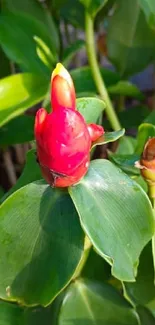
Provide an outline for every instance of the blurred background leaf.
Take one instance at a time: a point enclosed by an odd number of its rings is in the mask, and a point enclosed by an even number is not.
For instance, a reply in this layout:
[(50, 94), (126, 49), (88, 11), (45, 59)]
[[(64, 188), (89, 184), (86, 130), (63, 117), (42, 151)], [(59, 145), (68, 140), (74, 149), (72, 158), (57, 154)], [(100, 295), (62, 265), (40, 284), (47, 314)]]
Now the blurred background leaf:
[(36, 45), (34, 38), (36, 36), (43, 40), (49, 47), (57, 62), (57, 51), (56, 53), (54, 38), (52, 42), (48, 32), (43, 23), (25, 13), (9, 13), (7, 12), (0, 15), (0, 44), (6, 54), (12, 62), (18, 63), (20, 67), (26, 71), (31, 71), (40, 73), (44, 76), (49, 75), (50, 73), (47, 68), (40, 59), (37, 54)]
[(13, 118), (19, 115), (29, 108), (38, 103), (43, 99), (47, 91), (48, 83), (48, 79), (44, 78), (40, 75), (29, 73), (18, 73), (20, 74), (13, 75), (0, 80), (0, 101), (1, 105), (0, 110), (0, 127), (6, 123)]
[(141, 7), (143, 10), (146, 16), (148, 22), (151, 28), (153, 28), (155, 32), (155, 1), (153, 0), (140, 0), (140, 3)]
[(108, 1), (109, 0), (78, 0), (85, 6), (86, 10), (90, 13), (88, 14), (91, 14), (94, 18), (98, 12), (105, 6)]
[(155, 37), (154, 33), (150, 29), (146, 21), (144, 14), (141, 10), (138, 0), (131, 0), (129, 1), (119, 0), (113, 15), (109, 18), (109, 22), (107, 38), (108, 54), (109, 58), (116, 67), (121, 76), (128, 77), (140, 71), (146, 67), (149, 63), (154, 61), (155, 53)]

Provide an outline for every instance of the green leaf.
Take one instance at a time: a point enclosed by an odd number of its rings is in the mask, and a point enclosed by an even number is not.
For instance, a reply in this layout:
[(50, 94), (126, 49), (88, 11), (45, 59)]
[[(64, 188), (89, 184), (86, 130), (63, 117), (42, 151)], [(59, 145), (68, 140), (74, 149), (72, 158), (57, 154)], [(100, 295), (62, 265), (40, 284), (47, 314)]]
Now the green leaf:
[(139, 4), (139, 0), (132, 0), (128, 1), (120, 0), (113, 15), (109, 20), (108, 39), (107, 37), (108, 54), (110, 59), (117, 69), (121, 75), (127, 77), (140, 71), (144, 69), (148, 64), (154, 60), (155, 52), (155, 48), (154, 33), (149, 27), (142, 12)]
[(137, 128), (143, 121), (148, 115), (149, 113), (149, 108), (143, 105), (139, 105), (141, 106), (135, 106), (128, 109), (119, 113), (118, 112), (118, 117), (120, 121), (122, 126), (127, 129), (128, 128)]
[(39, 75), (28, 73), (18, 73), (20, 74), (13, 75), (0, 80), (0, 104), (1, 102), (0, 109), (0, 127), (6, 123), (13, 118), (19, 115), (25, 111), (29, 108), (38, 103), (43, 99), (47, 91), (48, 84), (48, 80)]
[[(73, 79), (75, 85), (76, 93), (88, 92), (97, 92), (97, 91), (92, 75), (90, 67), (85, 66), (85, 67), (75, 69), (70, 71), (70, 73)], [(101, 68), (100, 70), (105, 83), (107, 87), (108, 87), (117, 83), (120, 79), (118, 75), (114, 72), (104, 68)]]
[(86, 9), (92, 16), (93, 17), (95, 17), (99, 11), (103, 8), (108, 1), (109, 0), (80, 0), (80, 2), (84, 5)]
[[(1, 147), (10, 145), (14, 144), (25, 143), (23, 142), (28, 142), (34, 139), (34, 130), (33, 132), (34, 124), (34, 117), (26, 115), (22, 115), (13, 119), (9, 122), (0, 128), (0, 145)], [(24, 129), (24, 133), (23, 131)]]
[(155, 31), (155, 4), (154, 0), (140, 0), (140, 3), (141, 7), (143, 10), (146, 16), (148, 22), (151, 28), (153, 28)]
[(148, 186), (144, 179), (141, 175), (137, 176), (133, 176), (132, 178), (141, 186), (144, 191), (148, 194)]
[(23, 304), (30, 305), (40, 304), (45, 306), (49, 304), (71, 280), (82, 257), (84, 244), (84, 235), (80, 226), (78, 216), (73, 204), (67, 192), (63, 190), (54, 189), (40, 181), (26, 185), (17, 191), (12, 195), (1, 205), (0, 212), (0, 262), (1, 266), (0, 271), (0, 297), (9, 301), (16, 301)]
[(34, 39), (37, 45), (36, 50), (38, 56), (43, 63), (50, 69), (52, 69), (53, 65), (55, 65), (56, 61), (55, 62), (55, 58), (52, 53), (49, 47), (45, 44), (43, 40), (36, 36), (34, 36)]
[(11, 304), (6, 302), (0, 301), (0, 317), (1, 325), (7, 325), (24, 324), (20, 321), (22, 321), (23, 312), (22, 308), (14, 304)]
[(117, 140), (124, 135), (125, 131), (125, 129), (122, 129), (117, 131), (111, 132), (107, 132), (105, 133), (95, 141), (92, 144), (92, 148), (98, 145), (102, 145), (108, 143), (113, 142)]
[(39, 73), (43, 74), (42, 78), (43, 77), (49, 74), (49, 70), (38, 57), (36, 47), (36, 43), (33, 36), (36, 36), (43, 40), (45, 44), (49, 46), (56, 60), (56, 50), (44, 25), (33, 17), (27, 14), (19, 13), (5, 13), (1, 14), (0, 21), (0, 43), (3, 49), (7, 55), (10, 59), (18, 64), (24, 69), (27, 71)]
[(109, 285), (101, 285), (100, 283), (86, 280), (78, 279), (74, 283), (70, 285), (67, 291), (60, 309), (60, 312), (58, 318), (58, 325), (70, 324), (71, 325), (117, 325), (115, 324), (124, 325), (139, 325), (139, 320), (138, 316), (136, 312), (121, 296), (114, 288)]
[(88, 279), (98, 281), (102, 281), (100, 282), (106, 281), (110, 278), (111, 274), (110, 266), (109, 265), (101, 256), (97, 254), (93, 248), (90, 251), (88, 258), (84, 267), (82, 270), (81, 276)]
[(137, 145), (135, 150), (137, 154), (142, 154), (145, 144), (150, 137), (155, 137), (155, 126), (151, 124), (147, 123), (144, 123), (140, 125), (138, 129), (137, 141)]
[(125, 172), (132, 175), (139, 175), (140, 173), (139, 169), (135, 167), (135, 163), (140, 159), (139, 155), (133, 154), (126, 155), (114, 154), (110, 152), (109, 152), (108, 156), (110, 160), (114, 163)]
[(135, 85), (128, 81), (119, 81), (118, 83), (112, 86), (108, 87), (108, 91), (110, 94), (111, 95), (119, 95), (126, 96), (134, 98), (141, 100), (145, 99), (144, 98), (144, 96), (140, 90)]
[(155, 323), (155, 319), (152, 314), (146, 307), (142, 306), (138, 306), (137, 309), (137, 311), (139, 315), (141, 323), (141, 325), (154, 325)]
[(0, 317), (1, 325), (24, 325), (22, 324), (29, 325), (51, 325), (52, 319), (52, 317), (51, 308), (42, 308), (38, 307), (32, 308), (24, 308), (15, 304), (10, 303), (2, 301), (0, 301)]
[(105, 108), (105, 103), (104, 101), (97, 98), (92, 97), (92, 98), (87, 97), (85, 98), (81, 98), (77, 99), (76, 103), (77, 107), (77, 110), (82, 114), (85, 119), (87, 123), (96, 123), (98, 119), (104, 110)]
[(2, 4), (2, 12), (4, 12), (4, 13), (8, 11), (18, 13), (16, 14), (26, 13), (28, 14), (35, 19), (36, 19), (44, 24), (44, 28), (46, 28), (46, 32), (49, 33), (49, 36), (54, 47), (58, 50), (59, 50), (60, 44), (59, 38), (58, 31), (55, 25), (52, 15), (47, 11), (45, 7), (41, 2), (33, 0), (25, 0), (23, 1), (19, 0), (13, 1), (15, 0), (4, 0)]
[(155, 111), (154, 110), (145, 118), (144, 122), (146, 123), (150, 123), (155, 125)]
[(91, 162), (89, 170), (85, 177), (75, 186), (69, 188), (69, 192), (75, 205), (79, 215), (81, 224), (84, 230), (97, 251), (105, 259), (112, 265), (112, 274), (118, 279), (126, 281), (134, 281), (136, 275), (139, 257), (142, 250), (151, 238), (154, 232), (154, 219), (151, 204), (147, 196), (140, 186), (110, 162), (106, 160), (99, 159)]
[(79, 1), (79, 0), (55, 0), (52, 2), (52, 7), (53, 9), (54, 4), (53, 2), (55, 2), (55, 5), (58, 10), (59, 8), (60, 18), (61, 18), (67, 23), (72, 25), (76, 28), (84, 29), (85, 25), (85, 15), (84, 8), (80, 2)]
[(71, 61), (77, 52), (85, 47), (85, 42), (82, 40), (76, 40), (75, 42), (69, 45), (69, 47), (67, 47), (64, 51), (62, 60), (63, 64), (63, 65), (67, 66)]
[(5, 77), (6, 76), (10, 74), (11, 70), (11, 65), (7, 57), (1, 47), (0, 48), (0, 79)]
[(0, 188), (0, 200), (2, 198), (5, 192), (4, 191), (3, 187), (1, 185)]
[(125, 293), (125, 295), (129, 296), (129, 297), (134, 304), (139, 305), (144, 305), (148, 304), (151, 300), (155, 299), (155, 295), (154, 274), (154, 270), (152, 252), (152, 247), (150, 242), (144, 249), (140, 257), (140, 263), (138, 267), (138, 274), (135, 283), (124, 283)]
[[(123, 128), (124, 127), (125, 129), (136, 128), (140, 125), (140, 124), (144, 122), (145, 119), (147, 119), (150, 112), (147, 106), (142, 105), (138, 105), (138, 106), (129, 107), (129, 108), (124, 110), (120, 112), (118, 112), (118, 117)], [(107, 129), (108, 129), (111, 127), (109, 121), (104, 121), (104, 123)], [(149, 122), (152, 123), (151, 121)], [(151, 119), (151, 115), (150, 118)]]
[[(44, 27), (45, 27), (48, 33), (49, 33), (49, 26), (47, 18), (47, 11), (46, 11), (41, 3), (41, 2), (34, 0), (23, 0), (25, 1), (17, 0), (5, 0), (1, 2), (2, 12), (6, 13), (5, 12), (7, 11), (14, 12), (21, 14), (21, 12), (26, 13), (30, 15), (35, 19), (39, 20), (39, 21), (44, 23)], [(53, 36), (53, 42), (55, 42), (55, 44), (59, 42), (58, 38), (58, 34), (56, 37), (56, 34), (53, 29), (53, 33), (51, 33), (50, 37), (52, 38)], [(52, 20), (52, 17), (49, 18)]]
[(22, 173), (18, 179), (15, 185), (2, 197), (1, 202), (2, 202), (9, 196), (14, 192), (21, 188), (22, 187), (34, 181), (42, 179), (40, 168), (36, 161), (36, 157), (35, 150), (33, 149), (29, 151), (28, 150), (27, 156), (26, 163)]
[(135, 150), (136, 144), (137, 144), (136, 139), (130, 136), (124, 136), (120, 139), (119, 144), (117, 148), (116, 153), (120, 155), (133, 154)]

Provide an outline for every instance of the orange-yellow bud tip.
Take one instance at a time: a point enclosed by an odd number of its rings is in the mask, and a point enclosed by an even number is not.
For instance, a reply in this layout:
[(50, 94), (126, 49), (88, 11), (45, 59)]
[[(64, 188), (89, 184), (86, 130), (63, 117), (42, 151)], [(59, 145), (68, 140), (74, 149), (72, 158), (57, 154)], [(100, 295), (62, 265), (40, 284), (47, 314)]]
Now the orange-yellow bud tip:
[(57, 63), (56, 67), (53, 71), (52, 73), (52, 77), (51, 79), (53, 82), (54, 77), (58, 75), (59, 76), (66, 80), (69, 84), (71, 87), (72, 85), (72, 80), (69, 73), (61, 63)]

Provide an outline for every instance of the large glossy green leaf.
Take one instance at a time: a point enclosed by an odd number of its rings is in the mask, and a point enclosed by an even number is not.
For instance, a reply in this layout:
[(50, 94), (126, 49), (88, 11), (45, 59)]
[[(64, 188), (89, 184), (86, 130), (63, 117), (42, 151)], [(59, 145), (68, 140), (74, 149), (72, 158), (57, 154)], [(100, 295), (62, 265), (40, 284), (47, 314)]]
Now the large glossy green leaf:
[(51, 308), (42, 308), (38, 307), (32, 308), (24, 308), (15, 304), (10, 303), (2, 301), (0, 301), (0, 324), (3, 325), (51, 325), (52, 323), (52, 317)]
[[(1, 148), (3, 146), (9, 145), (22, 143), (30, 141), (34, 139), (34, 130), (33, 132), (34, 124), (34, 116), (22, 115), (13, 119), (9, 122), (0, 128), (0, 144)], [(24, 129), (24, 133), (23, 131)]]
[(56, 60), (56, 52), (55, 47), (52, 43), (49, 34), (46, 29), (44, 25), (33, 17), (27, 14), (19, 13), (2, 13), (0, 19), (0, 43), (3, 49), (9, 58), (13, 61), (19, 64), (24, 70), (29, 71), (40, 73), (44, 76), (50, 73), (48, 69), (40, 59), (37, 54), (36, 47), (37, 46), (34, 37), (36, 36), (43, 40), (50, 48)]
[(98, 119), (104, 110), (105, 108), (105, 103), (104, 101), (97, 98), (91, 97), (87, 97), (85, 98), (81, 98), (77, 99), (76, 103), (77, 107), (77, 109), (84, 117), (87, 123), (96, 123)]
[(39, 165), (38, 164), (36, 161), (36, 157), (35, 150), (33, 149), (29, 151), (28, 150), (27, 156), (26, 163), (22, 173), (18, 179), (15, 185), (4, 195), (0, 201), (1, 202), (2, 202), (9, 196), (20, 188), (34, 181), (42, 179), (42, 177)]
[(86, 10), (94, 17), (95, 17), (97, 13), (101, 10), (108, 1), (109, 0), (80, 0), (80, 2), (84, 5)]
[(115, 324), (124, 325), (139, 325), (139, 320), (138, 316), (136, 312), (121, 296), (114, 288), (107, 284), (102, 285), (98, 282), (91, 281), (79, 279), (69, 286), (60, 309), (60, 312), (58, 318), (58, 325), (63, 325), (67, 324), (74, 325), (117, 325)]
[(139, 305), (144, 305), (148, 304), (151, 300), (155, 299), (155, 294), (154, 275), (154, 271), (153, 260), (151, 243), (149, 243), (144, 249), (141, 255), (140, 259), (140, 263), (138, 267), (138, 274), (135, 283), (124, 283), (125, 289), (125, 293), (131, 300), (134, 304)]
[(44, 78), (39, 75), (28, 73), (18, 73), (20, 74), (13, 75), (0, 80), (0, 126), (6, 123), (13, 118), (19, 115), (29, 108), (43, 99), (47, 91), (48, 83), (48, 79)]
[(0, 284), (0, 297), (9, 301), (17, 301), (23, 304), (30, 305), (39, 304), (47, 306), (70, 281), (81, 259), (83, 253), (84, 239), (84, 235), (80, 226), (77, 213), (67, 191), (54, 189), (40, 181), (26, 185), (11, 196), (1, 205), (0, 212), (0, 274), (1, 281)]
[(145, 146), (145, 144), (150, 137), (155, 137), (155, 125), (153, 125), (148, 123), (144, 123), (140, 125), (138, 129), (137, 143), (136, 150), (135, 148), (136, 153), (141, 154), (142, 154), (144, 146)]
[(155, 31), (155, 1), (153, 0), (140, 0), (140, 3), (141, 7), (143, 10), (147, 18), (147, 20), (151, 28), (153, 28)]
[(129, 1), (119, 0), (118, 4), (114, 13), (109, 22), (109, 26), (107, 43), (108, 47), (108, 54), (110, 59), (114, 64), (121, 75), (126, 76), (132, 75), (141, 70), (145, 68), (148, 64), (154, 60), (155, 52), (155, 48), (154, 35), (153, 31), (149, 28), (139, 4), (139, 0), (131, 0)]
[[(70, 71), (72, 77), (75, 85), (76, 93), (89, 92), (97, 92), (97, 91), (92, 75), (90, 67), (89, 67), (85, 66), (87, 67), (78, 68)], [(114, 72), (104, 68), (100, 68), (102, 69), (100, 70), (105, 83), (107, 87), (115, 84), (120, 80), (119, 75)]]
[(155, 319), (151, 312), (146, 307), (142, 306), (138, 306), (137, 309), (138, 314), (139, 314), (141, 325), (154, 325), (155, 323)]
[(154, 221), (153, 214), (150, 202), (147, 196), (140, 186), (109, 161), (100, 159), (91, 162), (89, 170), (85, 177), (75, 186), (70, 188), (69, 192), (75, 205), (79, 215), (81, 224), (87, 235), (100, 255), (104, 257), (112, 266), (112, 274), (120, 280), (129, 281), (134, 281), (137, 270), (139, 256), (143, 248), (152, 237), (154, 230)]

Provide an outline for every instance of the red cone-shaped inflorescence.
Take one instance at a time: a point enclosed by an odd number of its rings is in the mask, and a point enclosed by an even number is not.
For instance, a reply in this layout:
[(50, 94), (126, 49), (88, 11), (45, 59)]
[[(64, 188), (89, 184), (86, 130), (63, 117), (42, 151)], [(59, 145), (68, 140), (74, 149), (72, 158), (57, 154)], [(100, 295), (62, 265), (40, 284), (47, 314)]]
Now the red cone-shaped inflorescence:
[(67, 187), (76, 183), (85, 175), (89, 167), (91, 143), (101, 136), (105, 132), (101, 126), (94, 124), (87, 125), (83, 117), (76, 109), (76, 105), (75, 101), (76, 99), (74, 86), (71, 77), (66, 69), (59, 63), (58, 63), (52, 75), (52, 88), (51, 95), (52, 111), (49, 115), (44, 108), (39, 109), (36, 115), (35, 122), (35, 135), (37, 146), (37, 158), (41, 168), (43, 176), (50, 185), (54, 187)]

